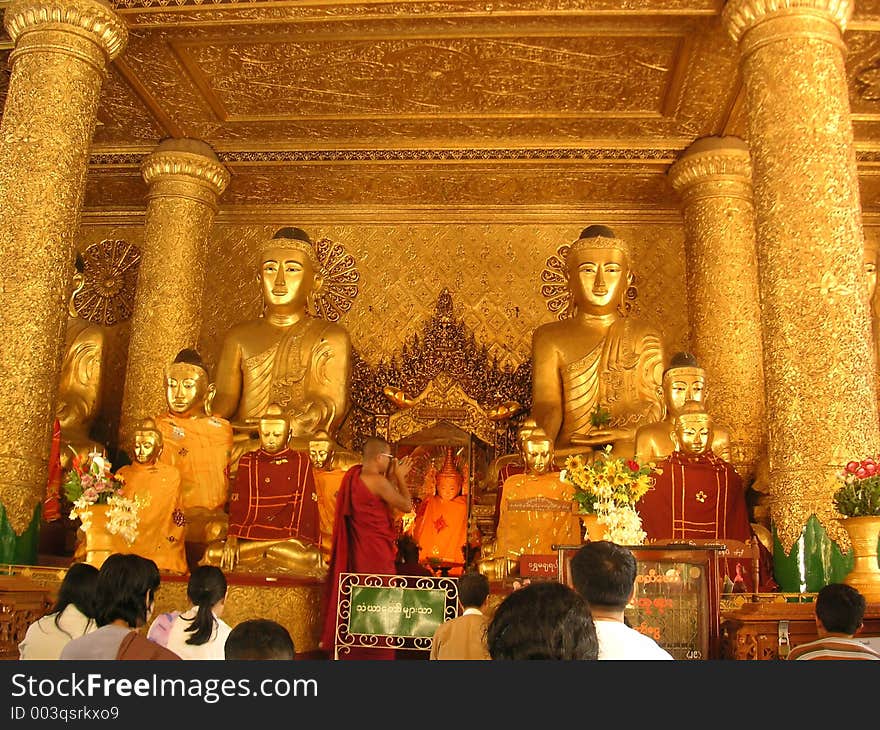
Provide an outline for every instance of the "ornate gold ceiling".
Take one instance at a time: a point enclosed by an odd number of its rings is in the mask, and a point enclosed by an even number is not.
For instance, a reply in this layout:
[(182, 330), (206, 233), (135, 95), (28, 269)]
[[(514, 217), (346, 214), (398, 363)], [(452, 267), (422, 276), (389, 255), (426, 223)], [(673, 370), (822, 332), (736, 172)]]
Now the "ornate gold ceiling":
[[(664, 174), (673, 160), (698, 136), (746, 133), (735, 47), (720, 25), (721, 0), (378, 0), (359, 2), (344, 0), (115, 0), (114, 4), (130, 28), (129, 46), (113, 66), (104, 89), (86, 199), (87, 211), (118, 212), (143, 210), (145, 188), (137, 166), (164, 136), (192, 136), (212, 144), (233, 175), (222, 201), (224, 213), (309, 206), (378, 212), (404, 208), (439, 212), (491, 207), (515, 217), (518, 213), (599, 210), (626, 213), (671, 213), (678, 204)], [(868, 212), (880, 209), (880, 1), (861, 1), (846, 36), (851, 103), (863, 178), (863, 205)], [(4, 95), (8, 74), (0, 74), (0, 95)]]

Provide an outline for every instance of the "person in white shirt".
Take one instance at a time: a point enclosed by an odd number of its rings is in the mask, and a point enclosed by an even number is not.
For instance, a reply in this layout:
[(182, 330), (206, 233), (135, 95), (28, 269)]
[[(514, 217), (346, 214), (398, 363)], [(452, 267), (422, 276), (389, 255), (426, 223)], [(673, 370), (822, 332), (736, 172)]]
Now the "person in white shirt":
[(99, 570), (93, 566), (85, 563), (75, 563), (69, 567), (60, 586), (55, 604), (49, 613), (30, 625), (23, 640), (19, 645), (19, 654), (21, 660), (58, 660), (62, 650), (70, 641), (93, 631), (98, 627), (96, 623), (95, 590)]
[(221, 618), (225, 605), (227, 590), (227, 584), (225, 576), (219, 567), (205, 565), (197, 567), (191, 574), (186, 592), (193, 605), (190, 609), (176, 616), (168, 634), (166, 647), (185, 660), (223, 660), (225, 643), (232, 629)]
[(583, 545), (571, 559), (570, 569), (573, 586), (589, 603), (596, 629), (599, 645), (598, 660), (672, 660), (672, 656), (652, 639), (626, 625), (624, 618), (624, 610), (634, 594), (637, 566), (635, 557), (629, 549), (608, 541), (589, 541)]

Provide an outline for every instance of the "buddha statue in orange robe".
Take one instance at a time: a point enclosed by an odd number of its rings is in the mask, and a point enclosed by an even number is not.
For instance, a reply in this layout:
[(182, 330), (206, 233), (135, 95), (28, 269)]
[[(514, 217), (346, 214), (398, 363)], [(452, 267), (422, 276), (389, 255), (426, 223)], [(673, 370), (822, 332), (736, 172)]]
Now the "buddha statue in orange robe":
[(345, 474), (350, 467), (361, 462), (358, 455), (341, 448), (333, 440), (326, 431), (318, 431), (309, 439), (309, 458), (312, 464), (318, 498), (321, 552), (325, 561), (329, 562), (332, 547), (337, 495)]
[(139, 504), (137, 537), (133, 543), (123, 545), (121, 540), (119, 552), (139, 554), (155, 561), (160, 570), (183, 574), (187, 571), (184, 537), (184, 518), (180, 472), (176, 467), (161, 462), (159, 458), (163, 448), (163, 438), (153, 419), (146, 419), (135, 425), (133, 432), (133, 463), (122, 467), (116, 473), (123, 478), (125, 484), (121, 491), (121, 495), (137, 500)]
[(460, 568), (464, 563), (464, 549), (467, 542), (468, 510), (467, 498), (462, 493), (463, 477), (456, 467), (453, 447), (447, 445), (443, 467), (436, 473), (436, 492), (420, 504), (413, 525), (413, 537), (420, 547), (420, 562), (424, 564), (434, 561), (456, 564)]
[(490, 557), (480, 561), (479, 570), (492, 577), (504, 577), (504, 573), (515, 574), (517, 570), (516, 560), (523, 554), (556, 555), (553, 545), (572, 545), (582, 543), (580, 523), (573, 507), (571, 486), (561, 481), (559, 471), (553, 471), (554, 452), (551, 439), (541, 428), (535, 428), (526, 440), (524, 454), (528, 472), (510, 476), (504, 484), (501, 509), (495, 541), (489, 547)]
[(157, 426), (163, 437), (164, 445), (160, 458), (162, 463), (177, 467), (180, 471), (183, 508), (186, 518), (186, 540), (195, 543), (205, 543), (220, 536), (225, 528), (226, 516), (225, 508), (229, 493), (228, 465), (232, 454), (233, 432), (228, 420), (207, 414), (206, 404), (210, 388), (207, 371), (198, 353), (185, 348), (165, 370), (165, 386), (168, 412), (156, 418)]

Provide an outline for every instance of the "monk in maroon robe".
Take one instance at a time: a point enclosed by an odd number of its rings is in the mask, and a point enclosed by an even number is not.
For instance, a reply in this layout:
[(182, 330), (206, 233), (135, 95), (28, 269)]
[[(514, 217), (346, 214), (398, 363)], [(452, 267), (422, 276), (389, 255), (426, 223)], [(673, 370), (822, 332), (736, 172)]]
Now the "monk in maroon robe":
[[(351, 467), (346, 473), (337, 495), (334, 536), (327, 582), (327, 596), (321, 646), (333, 658), (336, 629), (339, 577), (342, 572), (395, 575), (396, 539), (392, 509), (406, 513), (412, 510), (412, 502), (406, 482), (406, 476), (412, 466), (406, 458), (395, 464), (388, 443), (381, 438), (369, 438), (364, 445), (362, 464)], [(346, 659), (394, 659), (394, 650), (355, 648), (339, 657)]]

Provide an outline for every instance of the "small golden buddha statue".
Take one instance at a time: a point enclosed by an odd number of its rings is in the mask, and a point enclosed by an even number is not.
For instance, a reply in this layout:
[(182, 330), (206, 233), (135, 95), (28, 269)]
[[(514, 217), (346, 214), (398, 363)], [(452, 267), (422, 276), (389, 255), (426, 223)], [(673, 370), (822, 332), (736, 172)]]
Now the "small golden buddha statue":
[[(660, 419), (662, 405), (658, 395), (664, 363), (662, 339), (658, 330), (630, 315), (630, 305), (636, 294), (629, 246), (605, 226), (594, 225), (585, 229), (565, 254), (564, 272), (569, 300), (559, 315), (565, 319), (537, 327), (532, 340), (532, 417), (553, 441), (558, 458), (612, 442), (619, 454), (633, 454), (635, 430), (639, 425)], [(607, 422), (600, 426), (594, 425), (598, 413), (607, 416)]]
[(61, 434), (60, 457), (62, 469), (68, 469), (75, 454), (84, 459), (92, 451), (104, 452), (104, 446), (91, 438), (90, 430), (99, 407), (104, 354), (105, 336), (102, 328), (80, 317), (76, 311), (75, 298), (85, 284), (83, 258), (77, 253), (76, 262), (76, 272), (73, 278), (73, 289), (68, 302), (69, 317), (66, 326), (65, 343), (56, 403), (56, 417), (59, 421)]
[(168, 412), (156, 419), (157, 426), (163, 437), (164, 445), (159, 461), (176, 467), (180, 470), (183, 507), (186, 519), (186, 541), (194, 543), (204, 543), (218, 538), (223, 531), (226, 519), (225, 509), (229, 488), (227, 472), (232, 453), (233, 435), (231, 426), (225, 419), (207, 414), (206, 403), (211, 388), (206, 368), (198, 352), (185, 348), (165, 370), (165, 389)]
[(880, 304), (877, 300), (877, 246), (873, 245), (866, 245), (864, 252), (864, 269), (866, 277), (866, 285), (867, 297), (871, 314), (872, 332), (874, 338), (876, 366), (880, 370)]
[(558, 471), (554, 470), (554, 448), (551, 438), (540, 428), (535, 428), (524, 442), (524, 456), (527, 473), (511, 475), (504, 483), (500, 514), (495, 541), (487, 550), (492, 557), (481, 559), (478, 570), (488, 575), (516, 574), (518, 557), (524, 554), (556, 554), (553, 545), (581, 544), (581, 530), (578, 516), (574, 512), (571, 487), (560, 480)]
[(217, 565), (225, 570), (243, 570), (251, 572), (281, 572), (302, 577), (323, 577), (327, 570), (320, 551), (320, 526), (318, 500), (313, 469), (307, 452), (289, 449), (290, 423), (279, 404), (271, 404), (259, 421), (260, 449), (243, 454), (240, 460), (230, 502), (228, 534), (225, 539), (210, 543), (201, 564)]
[(313, 468), (318, 498), (318, 502), (321, 538), (321, 549), (324, 560), (329, 562), (332, 545), (337, 495), (346, 471), (353, 465), (360, 463), (360, 457), (356, 454), (340, 448), (325, 431), (318, 431), (309, 440), (309, 455)]
[(125, 482), (122, 494), (139, 502), (138, 525), (138, 535), (133, 544), (122, 546), (119, 552), (139, 554), (155, 561), (160, 570), (183, 574), (187, 571), (184, 537), (185, 528), (180, 472), (176, 467), (159, 461), (164, 445), (162, 435), (153, 419), (149, 418), (136, 423), (132, 432), (131, 452), (134, 458), (133, 463), (120, 468), (117, 473)]
[(420, 547), (420, 560), (423, 564), (432, 561), (464, 565), (464, 549), (467, 542), (468, 516), (467, 498), (462, 494), (463, 476), (456, 467), (454, 449), (451, 445), (445, 448), (444, 463), (435, 476), (436, 492), (420, 504), (413, 525), (413, 537)]
[(261, 248), (260, 277), (264, 310), (261, 317), (235, 325), (224, 338), (216, 372), (216, 393), (211, 406), (215, 414), (232, 420), (237, 429), (250, 432), (271, 403), (278, 403), (289, 419), (294, 447), (307, 449), (308, 437), (321, 429), (334, 438), (348, 411), (352, 355), (349, 335), (341, 325), (309, 315), (310, 303), (323, 285), (325, 276), (308, 234), (297, 228), (282, 228)]
[(493, 492), (499, 491), (505, 480), (514, 473), (522, 473), (526, 470), (524, 456), (525, 443), (530, 434), (538, 426), (534, 418), (527, 418), (517, 431), (517, 449), (514, 453), (503, 455), (497, 458), (490, 464), (486, 481), (486, 492)]
[[(636, 432), (635, 443), (635, 458), (640, 462), (655, 461), (670, 454), (675, 448), (673, 437), (673, 421), (687, 403), (694, 402), (702, 404), (704, 411), (707, 396), (705, 370), (699, 366), (694, 356), (690, 353), (680, 352), (673, 356), (669, 366), (664, 372), (662, 382), (662, 390), (664, 401), (664, 415), (662, 420), (641, 426)], [(726, 460), (730, 460), (730, 447), (728, 430), (716, 424), (713, 429), (712, 451), (718, 456)]]

